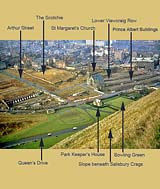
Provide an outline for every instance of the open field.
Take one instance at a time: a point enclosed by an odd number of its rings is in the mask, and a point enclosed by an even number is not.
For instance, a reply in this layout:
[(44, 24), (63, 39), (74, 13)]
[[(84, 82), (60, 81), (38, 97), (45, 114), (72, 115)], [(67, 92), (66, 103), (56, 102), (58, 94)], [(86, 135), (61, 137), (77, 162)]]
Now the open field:
[[(157, 90), (146, 96), (130, 104), (126, 107), (125, 116), (125, 148), (160, 148), (160, 94), (160, 90)], [(109, 142), (108, 137), (109, 129), (112, 129), (113, 137), (112, 143), (114, 148), (121, 148), (121, 112), (117, 112), (101, 120), (100, 125), (100, 148), (104, 149), (109, 147)], [(96, 123), (86, 129), (75, 134), (65, 139), (59, 143), (52, 147), (55, 148), (68, 148), (72, 149), (87, 148), (96, 148), (97, 144), (96, 127)]]
[(81, 77), (83, 76), (79, 77), (75, 77), (74, 80), (69, 80), (66, 82), (61, 83), (60, 85), (56, 85), (57, 87), (57, 89), (62, 89), (66, 87), (72, 88), (73, 87), (76, 85), (79, 85), (83, 83), (86, 83), (87, 77), (85, 76)]
[(63, 82), (74, 78), (74, 76), (71, 72), (64, 70), (53, 68), (51, 69), (47, 69), (44, 75), (43, 74), (42, 72), (37, 72), (30, 70), (26, 70), (26, 73), (32, 74), (32, 75), (37, 77), (43, 79), (47, 80), (55, 84), (56, 83), (60, 82), (64, 81)]

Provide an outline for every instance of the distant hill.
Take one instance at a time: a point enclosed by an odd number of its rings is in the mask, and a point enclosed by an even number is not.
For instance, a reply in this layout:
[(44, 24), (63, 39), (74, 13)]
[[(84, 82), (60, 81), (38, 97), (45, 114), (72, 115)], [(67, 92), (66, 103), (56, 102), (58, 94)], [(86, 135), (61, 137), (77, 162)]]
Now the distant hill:
[[(125, 116), (125, 148), (160, 148), (160, 90), (157, 90), (139, 100), (134, 102), (130, 104), (126, 107)], [(59, 143), (53, 146), (52, 148), (56, 148), (85, 149), (91, 149), (96, 148), (97, 141), (96, 138), (96, 123), (86, 129), (75, 134), (65, 139)], [(109, 147), (108, 134), (110, 128), (112, 128), (113, 137), (113, 148), (121, 148), (121, 112), (119, 111), (103, 119), (100, 123), (100, 148), (104, 149)]]

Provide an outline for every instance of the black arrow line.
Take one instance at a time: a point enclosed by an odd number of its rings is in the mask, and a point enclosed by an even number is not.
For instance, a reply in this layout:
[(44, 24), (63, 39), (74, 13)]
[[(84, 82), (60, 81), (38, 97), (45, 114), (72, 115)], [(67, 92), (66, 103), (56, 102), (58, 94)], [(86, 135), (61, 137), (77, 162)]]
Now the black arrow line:
[(97, 119), (97, 152), (99, 152), (100, 141), (99, 136), (100, 135), (99, 132), (100, 134), (99, 129), (99, 124), (100, 112), (98, 107), (97, 109), (96, 115)]
[(42, 71), (44, 76), (45, 70), (46, 72), (45, 58), (45, 43), (44, 45), (45, 39), (45, 22), (43, 19), (43, 65), (41, 65)]
[(95, 30), (93, 30), (93, 59), (92, 66), (94, 72), (96, 67), (95, 58)]
[(40, 142), (40, 146), (39, 144), (41, 151), (41, 162), (43, 159), (43, 149), (44, 145), (43, 138), (41, 138)]
[(123, 101), (121, 106), (122, 116), (122, 152), (124, 152), (124, 116), (125, 106)]
[(108, 24), (108, 64), (107, 73), (109, 79), (111, 75), (110, 62), (110, 24)]
[(132, 32), (130, 32), (130, 68), (129, 73), (130, 79), (131, 81), (133, 77), (133, 73), (132, 62)]
[(18, 70), (20, 78), (22, 77), (23, 70), (22, 67), (22, 32), (20, 29), (20, 53), (19, 51), (20, 62), (19, 69)]
[(108, 136), (108, 137), (110, 141), (110, 163), (112, 160), (112, 139), (113, 137), (111, 129), (110, 130)]

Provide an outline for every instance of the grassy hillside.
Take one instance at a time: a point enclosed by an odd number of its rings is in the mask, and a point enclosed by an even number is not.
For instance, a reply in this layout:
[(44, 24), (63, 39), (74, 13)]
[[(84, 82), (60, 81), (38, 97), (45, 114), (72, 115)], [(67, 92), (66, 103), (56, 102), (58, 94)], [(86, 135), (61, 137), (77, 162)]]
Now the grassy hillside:
[(29, 128), (38, 123), (46, 120), (46, 117), (41, 114), (32, 115), (20, 114), (16, 114), (2, 113), (1, 111), (0, 116), (0, 141), (2, 136), (4, 137), (12, 133), (15, 133), (21, 131), (21, 130)]
[[(160, 148), (160, 90), (157, 90), (139, 100), (132, 103), (126, 107), (125, 116), (125, 148)], [(108, 133), (110, 128), (112, 128), (113, 138), (112, 142), (114, 148), (121, 148), (121, 112), (117, 112), (103, 119), (100, 123), (100, 148), (108, 148), (109, 146)], [(52, 147), (53, 148), (81, 148), (96, 148), (97, 141), (96, 138), (96, 123), (86, 129), (75, 134), (65, 139), (59, 143)]]

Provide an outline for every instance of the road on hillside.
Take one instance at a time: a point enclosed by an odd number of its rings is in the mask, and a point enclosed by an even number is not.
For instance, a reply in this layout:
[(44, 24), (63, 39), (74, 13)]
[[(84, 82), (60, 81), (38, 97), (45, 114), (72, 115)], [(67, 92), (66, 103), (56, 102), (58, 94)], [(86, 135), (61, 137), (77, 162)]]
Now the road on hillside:
[(50, 138), (57, 137), (61, 135), (73, 132), (75, 133), (76, 132), (84, 129), (88, 127), (90, 125), (87, 125), (83, 126), (77, 127), (77, 129), (73, 130), (75, 129), (71, 128), (63, 130), (50, 133), (49, 132), (49, 136), (48, 133), (35, 136), (22, 139), (15, 141), (0, 143), (0, 148), (6, 149), (7, 148), (11, 148), (16, 146), (23, 145), (27, 143), (40, 141), (41, 138), (45, 139), (46, 138)]

